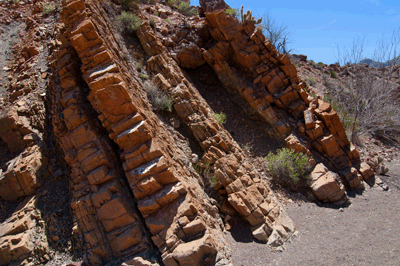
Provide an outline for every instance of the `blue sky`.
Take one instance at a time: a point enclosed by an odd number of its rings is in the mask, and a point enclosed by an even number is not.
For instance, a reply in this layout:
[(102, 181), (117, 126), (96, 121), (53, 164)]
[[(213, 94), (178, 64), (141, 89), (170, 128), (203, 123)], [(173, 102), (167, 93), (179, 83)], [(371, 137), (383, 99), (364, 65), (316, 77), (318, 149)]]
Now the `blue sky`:
[[(389, 37), (396, 28), (400, 27), (400, 1), (388, 0), (356, 0), (316, 1), (310, 1), (286, 0), (282, 1), (250, 0), (245, 1), (231, 0), (225, 0), (227, 4), (234, 8), (239, 8), (244, 4), (244, 10), (251, 9), (255, 15), (261, 16), (267, 12), (279, 23), (285, 23), (293, 34), (291, 47), (294, 48), (294, 53), (307, 55), (309, 59), (328, 64), (337, 62), (336, 51), (336, 46), (349, 47), (357, 36), (366, 38), (367, 42), (367, 57), (371, 54), (376, 43), (382, 36)], [(198, 0), (192, 0), (191, 5), (198, 5)]]

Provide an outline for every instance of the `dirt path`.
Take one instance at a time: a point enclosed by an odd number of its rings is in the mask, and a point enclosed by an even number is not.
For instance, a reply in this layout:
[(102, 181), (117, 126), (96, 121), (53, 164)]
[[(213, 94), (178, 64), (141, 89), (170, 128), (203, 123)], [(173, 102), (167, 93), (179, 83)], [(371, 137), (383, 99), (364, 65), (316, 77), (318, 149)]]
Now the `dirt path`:
[(7, 76), (7, 69), (6, 67), (12, 57), (12, 48), (20, 38), (18, 34), (19, 30), (25, 25), (15, 22), (9, 25), (3, 25), (0, 31), (1, 35), (0, 36), (0, 98), (2, 97), (6, 89), (5, 87), (5, 83)]
[(361, 195), (351, 195), (352, 205), (343, 209), (318, 206), (314, 203), (290, 203), (286, 208), (290, 216), (294, 221), (299, 232), (285, 251), (281, 252), (273, 252), (265, 245), (253, 242), (242, 230), (242, 236), (238, 236), (235, 228), (227, 237), (232, 247), (232, 253), (234, 265), (370, 265), (400, 265), (400, 160), (395, 160), (390, 165), (390, 176), (380, 177), (389, 187), (389, 191), (384, 191), (379, 187), (367, 188)]

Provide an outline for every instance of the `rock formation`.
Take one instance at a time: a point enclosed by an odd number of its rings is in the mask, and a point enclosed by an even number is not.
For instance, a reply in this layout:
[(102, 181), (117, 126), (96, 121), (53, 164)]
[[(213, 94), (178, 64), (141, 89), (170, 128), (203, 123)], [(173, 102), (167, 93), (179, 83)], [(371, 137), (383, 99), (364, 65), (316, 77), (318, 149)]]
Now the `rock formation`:
[[(215, 113), (184, 71), (207, 64), (216, 74), (226, 90), (244, 100), (249, 110), (265, 123), (265, 138), (278, 137), (291, 149), (305, 153), (316, 167), (312, 173), (311, 189), (321, 202), (346, 203), (345, 187), (360, 189), (372, 173), (367, 164), (360, 164), (358, 152), (348, 140), (339, 117), (329, 104), (307, 94), (308, 87), (297, 75), (297, 70), (286, 55), (279, 54), (250, 19), (242, 23), (223, 11), (228, 7), (223, 0), (201, 1), (201, 16), (186, 17), (162, 3), (142, 4), (133, 11), (143, 21), (135, 33), (134, 44), (128, 52), (129, 39), (124, 39), (115, 21), (121, 6), (109, 0), (63, 0), (60, 20), (48, 35), (35, 28), (45, 20), (55, 23), (55, 17), (47, 18), (34, 8), (26, 20), (27, 42), (18, 52), (23, 59), (12, 64), (12, 73), (25, 72), (27, 68), (48, 61), (40, 76), (10, 78), (10, 92), (0, 115), (0, 135), (7, 159), (0, 170), (0, 198), (5, 202), (21, 201), (18, 208), (8, 208), (0, 227), (0, 266), (15, 262), (26, 265), (35, 256), (39, 262), (49, 261), (49, 251), (60, 242), (54, 218), (62, 212), (68, 221), (61, 231), (68, 231), (84, 261), (92, 265), (103, 265), (117, 261), (124, 265), (231, 265), (229, 248), (224, 237), (225, 226), (219, 211), (243, 217), (248, 223), (255, 238), (276, 248), (284, 246), (296, 229), (276, 197), (264, 175), (255, 169), (233, 137), (215, 117)], [(133, 64), (132, 51), (145, 59), (144, 64), (152, 83), (171, 99), (174, 111), (174, 128), (184, 127), (188, 133), (185, 137), (167, 125), (156, 115), (146, 95), (146, 88)], [(50, 196), (68, 201), (72, 213), (39, 206), (53, 183), (61, 184), (65, 192)], [(197, 166), (211, 169), (216, 180), (212, 189), (221, 195), (222, 203), (207, 196), (205, 180), (193, 169)], [(192, 152), (185, 138), (191, 138), (199, 148), (200, 160), (192, 160)], [(162, 19), (169, 16), (175, 19), (166, 26)], [(40, 108), (27, 108), (34, 101)]]

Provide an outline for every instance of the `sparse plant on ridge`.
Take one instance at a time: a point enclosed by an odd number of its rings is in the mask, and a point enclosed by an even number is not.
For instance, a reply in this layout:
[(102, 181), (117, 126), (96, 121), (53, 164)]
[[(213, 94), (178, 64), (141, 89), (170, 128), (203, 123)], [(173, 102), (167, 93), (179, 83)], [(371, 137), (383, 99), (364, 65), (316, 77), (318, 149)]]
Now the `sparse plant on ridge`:
[(190, 6), (190, 2), (186, 2), (181, 0), (168, 0), (167, 3), (168, 6), (178, 9), (179, 12), (186, 16), (193, 16), (198, 15), (198, 11), (196, 7)]
[(329, 71), (329, 72), (332, 78), (337, 78), (337, 72), (333, 70)]
[(60, 8), (60, 4), (58, 3), (43, 3), (42, 6), (42, 10), (43, 14), (47, 15), (52, 13), (56, 11), (57, 11), (58, 8)]
[(128, 12), (123, 11), (117, 18), (122, 24), (125, 31), (132, 33), (136, 31), (141, 25), (142, 22), (140, 18)]
[(276, 49), (279, 53), (284, 54), (290, 54), (294, 49), (290, 48), (292, 33), (286, 25), (282, 24), (278, 24), (276, 18), (273, 18), (269, 13), (263, 15), (263, 21), (260, 25), (260, 27), (266, 37)]
[(313, 77), (310, 77), (306, 79), (306, 81), (309, 85), (314, 87), (315, 86), (317, 82), (315, 81)]
[(227, 120), (226, 114), (222, 112), (218, 113), (214, 113), (214, 117), (218, 122), (222, 124), (226, 123), (226, 118)]
[(225, 12), (225, 13), (236, 18), (238, 18), (238, 17), (239, 14), (238, 9), (228, 8), (230, 9), (226, 9)]
[(277, 182), (282, 183), (286, 185), (294, 185), (298, 184), (300, 180), (306, 178), (306, 173), (310, 170), (310, 166), (308, 161), (308, 157), (303, 153), (297, 152), (287, 148), (281, 148), (283, 149), (277, 150), (276, 154), (270, 153), (268, 155), (265, 159), (268, 165), (268, 171)]
[(147, 82), (143, 85), (145, 86), (147, 96), (154, 110), (168, 111), (171, 112), (172, 110), (173, 104), (173, 100), (169, 97), (162, 91), (160, 89), (149, 82)]

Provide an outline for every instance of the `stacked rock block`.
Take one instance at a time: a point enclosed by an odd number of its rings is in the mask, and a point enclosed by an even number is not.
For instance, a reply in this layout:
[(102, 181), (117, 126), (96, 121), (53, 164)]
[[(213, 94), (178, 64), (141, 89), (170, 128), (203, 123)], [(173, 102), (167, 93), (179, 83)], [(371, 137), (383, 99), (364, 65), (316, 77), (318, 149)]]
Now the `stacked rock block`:
[(351, 188), (363, 188), (362, 177), (358, 170), (359, 166), (359, 154), (348, 140), (342, 123), (338, 115), (329, 104), (319, 99), (315, 99), (307, 94), (307, 84), (299, 79), (296, 68), (290, 61), (287, 55), (281, 55), (254, 25), (252, 22), (240, 23), (234, 18), (221, 11), (205, 12), (212, 38), (218, 42), (208, 50), (203, 50), (203, 55), (208, 64), (214, 69), (223, 85), (230, 90), (241, 95), (254, 110), (267, 122), (273, 127), (274, 134), (284, 139), (296, 137), (301, 142), (307, 143), (306, 147), (311, 153), (316, 161), (322, 162), (341, 175), (343, 181)]
[[(221, 231), (216, 220), (217, 215), (193, 176), (188, 176), (190, 172), (179, 162), (173, 159), (174, 151), (167, 147), (174, 144), (166, 131), (159, 123), (147, 103), (138, 97), (133, 97), (132, 89), (137, 96), (137, 90), (144, 90), (140, 85), (129, 80), (121, 72), (122, 63), (114, 58), (123, 58), (119, 53), (115, 43), (112, 39), (99, 37), (110, 33), (103, 32), (94, 25), (108, 19), (100, 15), (100, 2), (94, 1), (86, 1), (86, 7), (84, 1), (65, 1), (62, 16), (67, 27), (68, 37), (82, 64), (81, 68), (83, 78), (90, 88), (88, 99), (96, 112), (103, 127), (108, 133), (112, 141), (117, 144), (121, 151), (120, 157), (129, 186), (135, 198), (139, 210), (151, 235), (152, 240), (162, 254), (162, 260), (165, 265), (209, 265), (216, 261), (229, 261)], [(98, 168), (87, 174), (95, 180), (105, 178), (107, 165)], [(123, 246), (124, 240), (119, 242)]]
[(151, 255), (151, 245), (149, 239), (145, 234), (145, 230), (135, 209), (133, 199), (130, 195), (128, 190), (120, 181), (123, 177), (118, 168), (118, 163), (108, 136), (103, 134), (99, 128), (99, 124), (94, 120), (90, 105), (84, 95), (83, 89), (78, 78), (79, 77), (78, 66), (74, 60), (73, 50), (67, 46), (58, 53), (58, 67), (61, 84), (56, 90), (55, 101), (59, 100), (61, 104), (57, 111), (63, 113), (62, 118), (55, 117), (53, 122), (55, 131), (65, 154), (65, 159), (71, 167), (72, 186), (73, 196), (71, 206), (77, 219), (78, 225), (83, 234), (86, 244), (87, 260), (94, 264), (99, 264), (110, 260), (112, 256), (124, 259), (141, 256), (148, 260)]
[(38, 144), (41, 139), (41, 133), (36, 129), (32, 128), (27, 117), (19, 115), (15, 107), (11, 107), (0, 112), (0, 137), (5, 143), (12, 158), (8, 163), (7, 171), (3, 172), (0, 168), (0, 198), (5, 200), (14, 201), (25, 196), (34, 194), (41, 184), (40, 179), (37, 173), (42, 165), (42, 155)]
[(174, 100), (174, 107), (177, 113), (189, 128), (204, 151), (202, 162), (213, 167), (218, 180), (225, 188), (228, 194), (228, 201), (252, 226), (254, 236), (261, 241), (267, 241), (273, 230), (279, 231), (279, 237), (271, 239), (270, 244), (279, 245), (289, 238), (289, 234), (294, 231), (293, 223), (287, 217), (268, 185), (262, 182), (260, 174), (252, 168), (245, 158), (240, 148), (227, 131), (214, 119), (214, 113), (199, 93), (184, 76), (176, 62), (167, 54), (163, 53), (152, 57), (148, 61), (148, 66), (153, 73), (158, 73), (154, 78), (154, 82)]
[(0, 265), (9, 265), (13, 262), (19, 265), (24, 265), (28, 263), (27, 258), (36, 255), (42, 263), (43, 261), (41, 257), (49, 252), (45, 230), (40, 211), (36, 208), (37, 202), (37, 197), (28, 197), (27, 199), (20, 203), (15, 212), (6, 220), (0, 225)]

